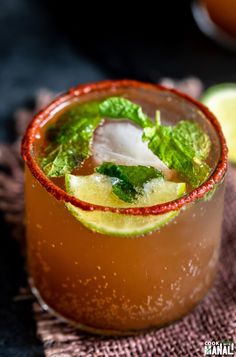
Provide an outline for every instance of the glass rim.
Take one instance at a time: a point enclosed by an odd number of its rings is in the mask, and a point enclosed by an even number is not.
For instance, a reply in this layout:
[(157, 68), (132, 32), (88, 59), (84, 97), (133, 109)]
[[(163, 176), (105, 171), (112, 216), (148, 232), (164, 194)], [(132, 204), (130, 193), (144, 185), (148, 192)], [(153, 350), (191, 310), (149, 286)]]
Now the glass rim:
[[(177, 210), (185, 205), (203, 197), (208, 192), (218, 183), (222, 180), (227, 170), (227, 155), (228, 151), (225, 138), (220, 124), (216, 118), (207, 107), (195, 99), (180, 91), (172, 88), (168, 88), (159, 84), (155, 84), (126, 79), (124, 80), (109, 80), (85, 84), (81, 84), (71, 89), (67, 92), (61, 95), (54, 100), (44, 109), (35, 115), (29, 124), (23, 137), (22, 142), (21, 151), (23, 159), (31, 172), (36, 179), (44, 188), (58, 200), (66, 203), (70, 203), (74, 206), (86, 211), (92, 211), (97, 210), (114, 213), (134, 215), (157, 215), (166, 213)], [(50, 115), (57, 107), (74, 99), (93, 92), (101, 92), (105, 90), (128, 88), (156, 90), (173, 93), (178, 97), (191, 103), (204, 114), (206, 118), (212, 125), (219, 139), (221, 147), (221, 153), (215, 169), (204, 183), (190, 192), (175, 200), (151, 206), (141, 207), (134, 207), (120, 208), (93, 204), (79, 199), (71, 195), (55, 184), (47, 177), (31, 154), (32, 145), (41, 126), (50, 119)]]

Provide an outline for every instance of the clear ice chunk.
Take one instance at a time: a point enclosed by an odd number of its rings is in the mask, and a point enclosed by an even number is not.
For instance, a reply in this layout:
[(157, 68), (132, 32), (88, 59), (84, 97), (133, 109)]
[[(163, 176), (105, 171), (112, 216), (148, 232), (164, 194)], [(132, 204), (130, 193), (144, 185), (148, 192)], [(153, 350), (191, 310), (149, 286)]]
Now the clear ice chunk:
[(104, 162), (113, 162), (122, 165), (138, 165), (151, 166), (163, 171), (166, 177), (171, 178), (173, 171), (168, 168), (148, 147), (147, 143), (142, 141), (142, 130), (130, 123), (121, 121), (117, 122), (113, 121), (111, 122), (107, 122), (96, 130), (92, 150), (92, 154), (95, 161), (96, 165), (100, 165)]

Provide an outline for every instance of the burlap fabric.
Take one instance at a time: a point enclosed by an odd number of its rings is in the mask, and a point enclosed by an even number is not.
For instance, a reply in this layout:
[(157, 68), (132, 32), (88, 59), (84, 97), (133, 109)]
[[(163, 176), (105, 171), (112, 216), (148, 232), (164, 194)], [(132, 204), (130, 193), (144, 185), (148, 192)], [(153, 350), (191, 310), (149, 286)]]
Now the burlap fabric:
[[(128, 357), (143, 356), (147, 357), (162, 356), (178, 356), (183, 357), (204, 355), (204, 341), (213, 341), (232, 340), (236, 338), (236, 204), (236, 175), (231, 167), (227, 179), (222, 243), (222, 247), (219, 268), (215, 283), (209, 293), (195, 310), (180, 321), (167, 327), (158, 330), (154, 330), (135, 336), (114, 338), (89, 335), (76, 330), (62, 323), (48, 313), (43, 311), (34, 299), (33, 306), (37, 327), (37, 333), (44, 346), (46, 357), (76, 357), (83, 356), (90, 357), (94, 356), (99, 357), (107, 356), (116, 357)], [(19, 139), (12, 145), (0, 144), (0, 210), (4, 211), (6, 221), (12, 226), (12, 235), (23, 242), (24, 238), (24, 228), (22, 224), (23, 210), (23, 184), (22, 163), (19, 157)], [(25, 110), (20, 110), (16, 115), (16, 123), (18, 135), (20, 137), (27, 123), (32, 116), (32, 112)], [(181, 88), (198, 97), (202, 85), (197, 81), (180, 83)], [(53, 97), (50, 93), (43, 91), (38, 94), (36, 104), (36, 110), (45, 105)], [(169, 79), (167, 84), (174, 84)]]

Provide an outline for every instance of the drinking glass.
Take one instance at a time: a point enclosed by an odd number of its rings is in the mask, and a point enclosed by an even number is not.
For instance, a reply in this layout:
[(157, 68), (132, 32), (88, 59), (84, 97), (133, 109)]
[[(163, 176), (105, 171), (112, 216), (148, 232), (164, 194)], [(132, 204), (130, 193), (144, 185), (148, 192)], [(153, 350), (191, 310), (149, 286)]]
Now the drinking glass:
[[(179, 319), (193, 309), (202, 299), (212, 285), (216, 272), (220, 246), (225, 184), (224, 180), (227, 167), (227, 149), (220, 125), (212, 113), (204, 106), (195, 100), (180, 92), (157, 85), (126, 80), (119, 81), (107, 81), (84, 85), (80, 85), (61, 96), (33, 118), (25, 134), (22, 145), (22, 153), (25, 163), (25, 199), (28, 266), (31, 286), (41, 305), (63, 319), (87, 331), (104, 334), (128, 334), (150, 328), (163, 326)], [(85, 210), (101, 209), (106, 214), (111, 212), (111, 207), (96, 206), (79, 200), (65, 192), (62, 185), (46, 177), (37, 161), (39, 143), (47, 125), (72, 105), (113, 96), (123, 96), (142, 105), (144, 112), (153, 118), (157, 109), (161, 112), (162, 121), (171, 125), (183, 119), (193, 120), (199, 124), (209, 136), (212, 144), (207, 163), (212, 169), (209, 178), (200, 186), (174, 201), (149, 207), (121, 208), (117, 210), (119, 214), (125, 214), (128, 220), (130, 215), (163, 215), (169, 212), (178, 212), (174, 219), (159, 229), (141, 237), (125, 238), (93, 232), (73, 217), (65, 206), (65, 201)]]

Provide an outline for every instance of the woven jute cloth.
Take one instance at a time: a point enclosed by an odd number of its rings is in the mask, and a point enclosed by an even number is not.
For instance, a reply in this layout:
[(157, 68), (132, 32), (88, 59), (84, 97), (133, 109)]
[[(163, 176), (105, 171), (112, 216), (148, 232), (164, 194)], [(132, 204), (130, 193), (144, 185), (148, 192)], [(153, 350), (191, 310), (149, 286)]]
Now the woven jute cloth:
[[(176, 323), (158, 330), (154, 330), (134, 336), (126, 337), (105, 337), (86, 334), (65, 324), (41, 309), (38, 303), (33, 298), (33, 308), (37, 329), (37, 333), (44, 346), (46, 357), (76, 357), (83, 356), (90, 357), (94, 356), (99, 357), (107, 356), (116, 357), (128, 357), (143, 356), (147, 357), (162, 356), (176, 356), (180, 357), (197, 356), (204, 356), (204, 345), (206, 341), (236, 340), (236, 180), (234, 170), (230, 167), (227, 179), (221, 253), (218, 272), (214, 285), (201, 303), (188, 315)], [(25, 109), (16, 112), (16, 124), (18, 136), (16, 143), (12, 145), (0, 144), (0, 209), (4, 212), (5, 218), (12, 229), (12, 236), (23, 242), (24, 241), (23, 212), (23, 166), (19, 154), (19, 139), (33, 113)], [(177, 84), (183, 89), (197, 98), (201, 91), (201, 83), (194, 79), (178, 83)], [(52, 94), (46, 91), (42, 91), (37, 94), (36, 110), (46, 105), (52, 99)], [(173, 81), (166, 79), (164, 83), (171, 85), (176, 85)], [(24, 295), (26, 290), (22, 289)]]

